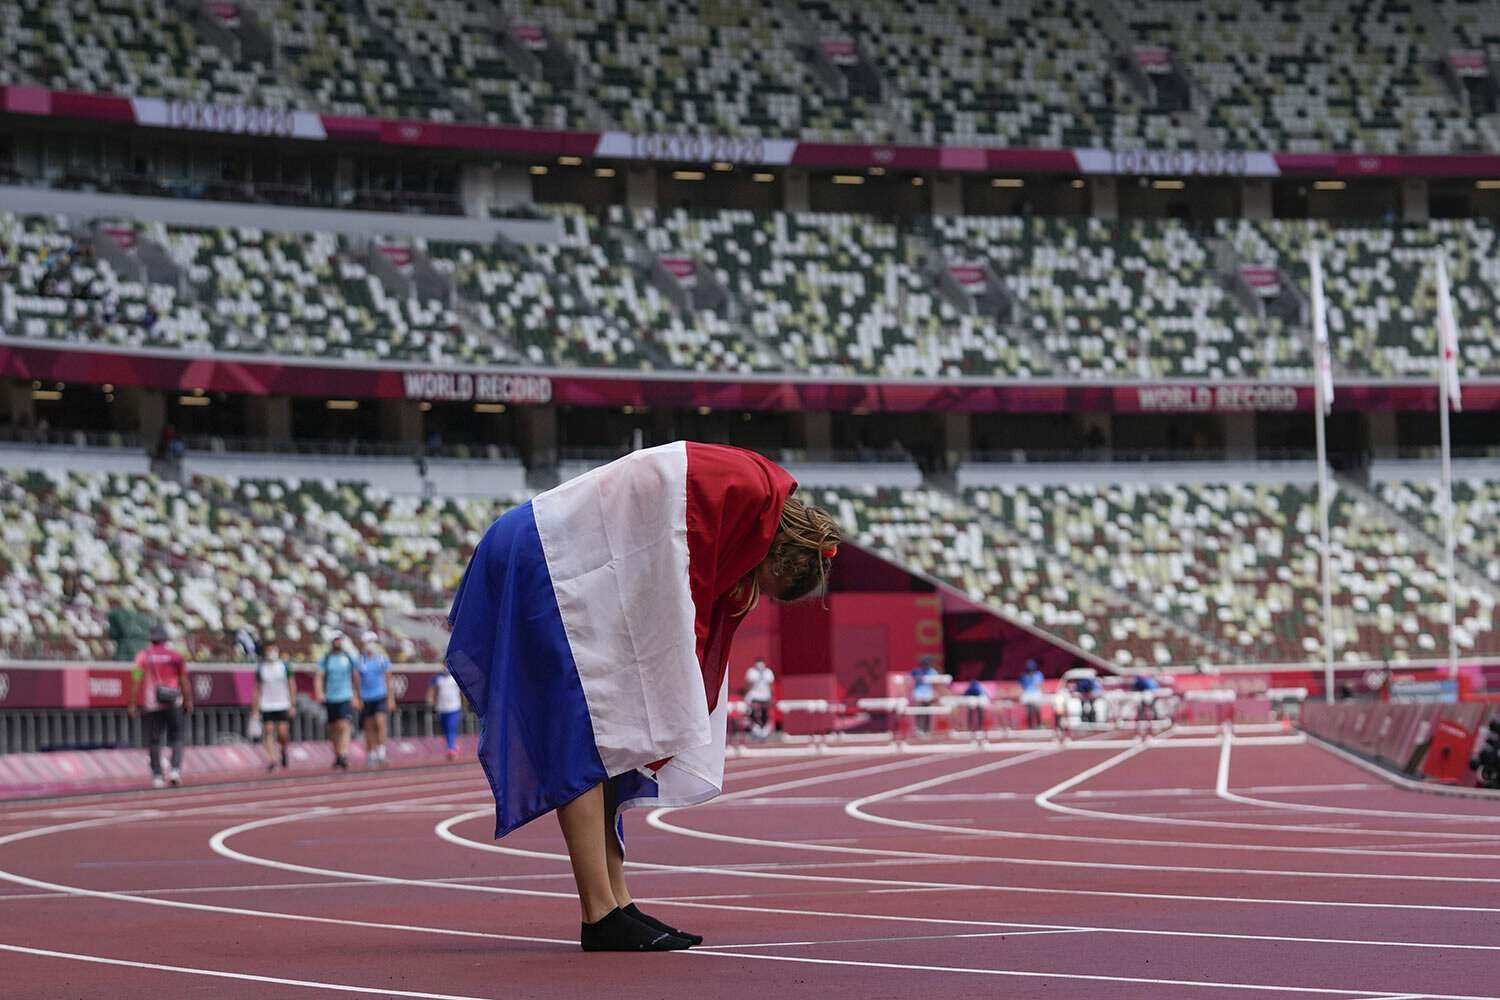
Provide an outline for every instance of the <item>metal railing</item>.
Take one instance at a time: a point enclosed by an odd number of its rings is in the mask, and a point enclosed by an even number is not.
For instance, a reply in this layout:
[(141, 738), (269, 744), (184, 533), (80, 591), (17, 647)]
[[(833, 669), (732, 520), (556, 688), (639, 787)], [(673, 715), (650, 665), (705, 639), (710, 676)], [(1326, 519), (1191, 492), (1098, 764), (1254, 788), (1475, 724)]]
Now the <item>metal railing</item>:
[[(0, 753), (23, 753), (76, 750), (144, 748), (142, 719), (128, 720), (124, 709), (19, 709), (0, 711)], [(250, 743), (246, 735), (251, 709), (243, 706), (223, 707), (197, 707), (187, 720), (185, 742), (191, 746), (202, 746)], [(389, 716), (388, 738), (394, 739), (442, 735), (431, 710), (422, 704), (400, 705)], [(299, 743), (326, 739), (326, 716), (321, 705), (305, 700), (291, 724), (291, 739)], [(477, 718), (466, 712), (461, 725), (461, 734), (477, 734)], [(360, 737), (356, 720), (352, 732), (356, 742)]]

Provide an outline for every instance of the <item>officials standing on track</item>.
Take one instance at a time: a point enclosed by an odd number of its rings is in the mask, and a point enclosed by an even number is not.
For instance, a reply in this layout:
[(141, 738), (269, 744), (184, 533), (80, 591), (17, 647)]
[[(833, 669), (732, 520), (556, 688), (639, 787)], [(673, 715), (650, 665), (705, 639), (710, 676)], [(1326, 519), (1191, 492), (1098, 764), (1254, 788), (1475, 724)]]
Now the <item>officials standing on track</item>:
[(280, 743), (279, 765), (284, 768), (289, 764), (290, 721), (295, 717), (295, 686), (289, 667), (281, 657), (277, 641), (269, 637), (261, 646), (254, 687), (252, 712), (261, 722), (264, 748), (268, 763), (267, 771), (277, 771), (278, 763), (274, 745), (278, 738)]
[(774, 699), (774, 674), (763, 658), (757, 658), (746, 673), (744, 692), (752, 735), (756, 740), (763, 741), (769, 737), (771, 730), (771, 715)]
[(458, 684), (448, 672), (436, 674), (429, 685), (426, 700), (435, 713), (446, 742), (446, 756), (449, 761), (457, 759), (457, 739), (462, 715), (463, 697)]
[(386, 747), (388, 716), (394, 709), (394, 694), (390, 683), (391, 661), (380, 645), (375, 631), (366, 631), (361, 638), (363, 650), (359, 665), (359, 697), (363, 704), (360, 714), (360, 722), (366, 739), (367, 763), (371, 766), (384, 766), (386, 762)]
[(334, 769), (348, 770), (348, 752), (351, 738), (350, 727), (352, 714), (360, 708), (358, 693), (354, 687), (354, 676), (360, 665), (351, 640), (340, 630), (333, 635), (328, 652), (321, 658), (314, 679), (314, 698), (324, 703), (327, 715), (328, 737), (334, 750)]
[(1019, 680), (1021, 688), (1021, 702), (1025, 710), (1027, 728), (1040, 728), (1042, 724), (1041, 708), (1044, 694), (1044, 677), (1035, 659), (1028, 659)]
[[(128, 718), (134, 719), (139, 705), (142, 710), (143, 732), (148, 751), (153, 787), (180, 786), (185, 734), (185, 719), (193, 710), (191, 685), (187, 682), (188, 672), (182, 656), (168, 646), (169, 632), (165, 624), (157, 623), (150, 628), (149, 646), (136, 654), (131, 679), (131, 692), (126, 708)], [(161, 759), (161, 741), (164, 736), (171, 744), (170, 772), (164, 777)]]
[(930, 735), (932, 726), (932, 718), (929, 711), (936, 698), (935, 684), (939, 675), (934, 665), (934, 658), (930, 655), (923, 655), (918, 666), (911, 671), (912, 686), (909, 702), (920, 710), (915, 715), (916, 727), (918, 732), (924, 735)]

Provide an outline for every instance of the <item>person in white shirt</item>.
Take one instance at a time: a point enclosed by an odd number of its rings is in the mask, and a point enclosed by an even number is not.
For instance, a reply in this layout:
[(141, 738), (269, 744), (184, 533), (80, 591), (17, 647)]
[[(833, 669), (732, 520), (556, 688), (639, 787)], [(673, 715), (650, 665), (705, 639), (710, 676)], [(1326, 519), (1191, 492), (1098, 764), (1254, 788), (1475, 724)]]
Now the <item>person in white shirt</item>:
[(774, 700), (774, 674), (762, 658), (757, 658), (746, 674), (744, 696), (748, 706), (752, 734), (756, 740), (764, 740), (768, 738), (771, 730), (770, 723), (771, 708)]
[(295, 717), (295, 687), (289, 667), (279, 654), (279, 649), (275, 639), (269, 639), (262, 645), (254, 689), (252, 715), (259, 718), (262, 726), (264, 747), (268, 762), (268, 771), (277, 771), (278, 763), (273, 744), (279, 737), (280, 747), (279, 765), (284, 768), (288, 766), (288, 747), (290, 740), (290, 720)]
[(426, 701), (433, 709), (443, 730), (447, 747), (447, 759), (451, 761), (457, 758), (457, 740), (463, 705), (463, 697), (459, 686), (452, 676), (445, 671), (434, 676), (429, 686)]

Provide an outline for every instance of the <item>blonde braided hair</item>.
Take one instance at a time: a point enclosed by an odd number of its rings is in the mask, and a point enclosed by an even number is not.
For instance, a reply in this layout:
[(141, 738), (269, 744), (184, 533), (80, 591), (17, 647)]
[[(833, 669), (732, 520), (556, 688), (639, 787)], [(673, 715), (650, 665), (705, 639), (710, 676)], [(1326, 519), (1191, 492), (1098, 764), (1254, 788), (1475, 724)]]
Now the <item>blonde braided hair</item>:
[[(786, 601), (797, 600), (817, 590), (825, 590), (832, 559), (842, 538), (840, 528), (824, 508), (806, 504), (793, 494), (787, 498), (767, 556), (761, 565), (768, 564), (776, 577), (786, 584), (776, 599)], [(738, 584), (738, 589), (745, 597), (745, 602), (735, 616), (742, 616), (756, 607), (761, 597), (757, 566)]]

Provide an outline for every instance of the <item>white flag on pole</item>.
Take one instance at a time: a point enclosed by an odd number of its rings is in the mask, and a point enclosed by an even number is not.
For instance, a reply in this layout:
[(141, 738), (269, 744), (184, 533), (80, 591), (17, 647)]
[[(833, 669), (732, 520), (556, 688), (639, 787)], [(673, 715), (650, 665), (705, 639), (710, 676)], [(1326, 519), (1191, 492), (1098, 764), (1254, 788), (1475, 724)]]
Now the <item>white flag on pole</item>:
[(1438, 326), (1440, 356), (1442, 367), (1441, 377), (1446, 381), (1451, 408), (1455, 411), (1462, 411), (1458, 364), (1458, 337), (1446, 265), (1443, 256), (1438, 256), (1437, 263)]
[(1331, 359), (1326, 320), (1326, 305), (1324, 295), (1320, 254), (1314, 245), (1309, 250), (1309, 264), (1311, 272), (1312, 317), (1315, 351), (1314, 361), (1321, 390), (1323, 410), (1325, 415), (1331, 412), (1334, 391), (1333, 386)]

